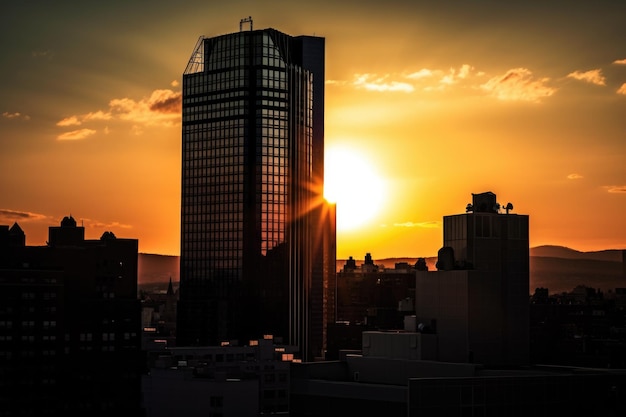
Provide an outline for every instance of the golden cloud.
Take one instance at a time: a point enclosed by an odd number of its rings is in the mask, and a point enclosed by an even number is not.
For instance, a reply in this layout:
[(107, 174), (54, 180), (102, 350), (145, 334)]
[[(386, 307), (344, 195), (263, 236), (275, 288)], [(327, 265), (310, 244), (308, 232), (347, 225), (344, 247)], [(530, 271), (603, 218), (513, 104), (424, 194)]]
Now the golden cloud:
[(549, 78), (542, 78), (538, 79), (534, 78), (531, 71), (525, 68), (516, 68), (508, 71), (503, 75), (493, 77), (481, 86), (482, 89), (489, 92), (495, 97), (501, 100), (521, 101), (540, 102), (541, 98), (552, 96), (557, 90), (547, 85)]
[(81, 125), (81, 121), (79, 120), (77, 116), (71, 116), (66, 118), (65, 118), (56, 123), (57, 126), (65, 127), (68, 126), (74, 126)]
[[(416, 71), (400, 74), (386, 74), (382, 75), (365, 73), (361, 74), (355, 74), (352, 81), (349, 84), (359, 89), (364, 89), (369, 91), (386, 92), (404, 92), (409, 93), (414, 92), (416, 88), (420, 88), (425, 91), (443, 91), (447, 86), (458, 83), (462, 80), (466, 80), (474, 75), (483, 76), (484, 72), (475, 72), (474, 67), (468, 64), (464, 64), (457, 68), (450, 68), (447, 72), (442, 70), (423, 68)], [(327, 80), (325, 84), (342, 86), (346, 84), (346, 81), (334, 80)]]
[(626, 193), (626, 185), (613, 185), (609, 186), (604, 186), (605, 189), (610, 193)]
[(180, 121), (182, 101), (182, 96), (180, 92), (175, 92), (171, 90), (154, 90), (150, 97), (137, 101), (128, 98), (116, 99), (110, 101), (109, 105), (113, 114), (120, 119), (150, 126), (172, 126), (176, 124)]
[(581, 179), (584, 177), (581, 175), (576, 173), (572, 173), (567, 176), (567, 178), (571, 180)]
[(458, 70), (454, 68), (450, 68), (448, 73), (441, 78), (440, 83), (444, 84), (449, 85), (457, 83), (461, 80), (466, 79), (470, 76), (470, 74), (475, 68), (467, 64), (463, 64)]
[(22, 114), (19, 112), (4, 112), (3, 111), (2, 116), (8, 119), (15, 119), (30, 120), (30, 116)]
[(130, 225), (121, 223), (116, 221), (110, 222), (104, 222), (95, 220), (87, 219), (82, 219), (87, 225), (88, 229), (89, 228), (107, 229), (116, 228), (130, 229), (133, 227)]
[(612, 63), (616, 64), (621, 65), (626, 65), (626, 59), (621, 59), (620, 60), (616, 60)]
[(83, 121), (92, 120), (109, 120), (113, 117), (112, 116), (110, 112), (97, 111), (95, 112), (91, 112), (86, 114), (82, 116)]
[(110, 120), (112, 117), (111, 113), (106, 113), (102, 111), (95, 112), (91, 112), (80, 116), (74, 115), (65, 118), (59, 121), (56, 125), (62, 127), (72, 126), (76, 126), (81, 125), (84, 121), (99, 120)]
[(96, 133), (96, 131), (91, 129), (78, 129), (80, 130), (69, 131), (71, 132), (66, 132), (58, 136), (57, 137), (58, 140), (81, 140), (86, 138)]
[(625, 83), (621, 85), (621, 86), (617, 91), (618, 94), (626, 95), (626, 83)]
[(601, 69), (596, 69), (583, 72), (579, 71), (575, 71), (567, 75), (568, 78), (572, 78), (578, 80), (590, 83), (595, 85), (604, 86), (606, 85), (606, 78), (602, 74)]
[(410, 92), (414, 91), (414, 87), (409, 83), (397, 81), (388, 81), (389, 75), (379, 76), (372, 74), (356, 74), (353, 83), (357, 88), (362, 88), (371, 91), (384, 92), (388, 91), (393, 92)]
[[(167, 127), (176, 125), (180, 122), (182, 103), (182, 94), (168, 89), (163, 90), (159, 89), (153, 91), (149, 97), (138, 100), (127, 98), (114, 99), (109, 102), (109, 109), (105, 111), (100, 110), (80, 115), (73, 115), (60, 120), (56, 125), (61, 127), (78, 126), (90, 121), (107, 121), (117, 119), (134, 123), (133, 132), (140, 135), (143, 131), (141, 126), (163, 126)], [(96, 132), (90, 129), (83, 129), (64, 133), (57, 138), (63, 140), (82, 139)], [(105, 132), (108, 133), (108, 127)]]
[(407, 75), (406, 74), (406, 78), (413, 79), (419, 79), (431, 77), (435, 74), (434, 73), (433, 71), (429, 69), (424, 68), (414, 72)]

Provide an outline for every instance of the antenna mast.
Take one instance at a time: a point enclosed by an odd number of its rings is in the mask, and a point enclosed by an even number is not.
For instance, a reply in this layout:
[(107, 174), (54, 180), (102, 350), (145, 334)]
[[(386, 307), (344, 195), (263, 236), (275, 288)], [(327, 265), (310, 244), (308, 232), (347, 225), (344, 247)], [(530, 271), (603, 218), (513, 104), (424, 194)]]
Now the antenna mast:
[(253, 22), (251, 16), (249, 16), (249, 17), (241, 19), (240, 22), (240, 31), (241, 33), (242, 29), (244, 23), (249, 23), (250, 25), (250, 31), (254, 30), (253, 29)]

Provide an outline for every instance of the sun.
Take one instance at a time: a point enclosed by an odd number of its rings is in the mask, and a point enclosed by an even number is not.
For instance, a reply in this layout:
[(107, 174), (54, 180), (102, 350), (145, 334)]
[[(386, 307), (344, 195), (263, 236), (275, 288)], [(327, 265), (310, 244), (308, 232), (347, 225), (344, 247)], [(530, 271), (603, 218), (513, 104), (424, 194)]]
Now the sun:
[(380, 210), (384, 202), (384, 183), (380, 175), (376, 172), (375, 167), (365, 156), (357, 151), (345, 148), (330, 148), (325, 151), (325, 167), (324, 196), (327, 200), (336, 204), (337, 230), (349, 230), (366, 225)]

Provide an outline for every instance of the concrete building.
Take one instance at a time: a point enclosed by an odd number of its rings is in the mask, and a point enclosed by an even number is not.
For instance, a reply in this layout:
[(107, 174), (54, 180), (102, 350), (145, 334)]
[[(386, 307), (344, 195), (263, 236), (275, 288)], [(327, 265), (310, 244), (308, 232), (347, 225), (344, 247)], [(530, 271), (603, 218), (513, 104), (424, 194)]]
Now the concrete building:
[(108, 416), (113, 414), (140, 415), (140, 385), (144, 362), (140, 342), (140, 308), (137, 296), (137, 239), (118, 239), (110, 232), (105, 232), (100, 239), (86, 240), (84, 227), (78, 226), (72, 215), (63, 219), (60, 226), (50, 227), (47, 246), (25, 246), (25, 237), (18, 225), (0, 228), (0, 416), (83, 414), (94, 416)]
[(324, 155), (324, 103), (325, 39), (313, 36), (290, 36), (273, 29), (252, 30), (252, 18), (242, 20), (241, 31), (210, 38), (200, 37), (183, 75), (180, 293), (178, 308), (177, 346), (217, 345), (222, 341), (236, 339), (245, 341), (264, 333), (279, 335), (300, 348), (300, 355), (306, 359), (324, 356), (327, 322), (333, 321), (332, 294), (335, 265), (335, 207), (323, 201)]
[(437, 334), (439, 350), (437, 360), (455, 362), (474, 362), (491, 366), (523, 366), (529, 364), (529, 219), (527, 215), (511, 214), (512, 204), (508, 203), (503, 214), (494, 193), (473, 194), (473, 203), (468, 205), (467, 213), (444, 217), (444, 244), (439, 253), (436, 271), (416, 271), (416, 322), (426, 330)]
[(298, 363), (291, 364), (291, 392), (290, 417), (338, 417), (347, 415), (428, 417), (433, 416), (532, 416), (552, 417), (556, 415), (581, 416), (596, 415), (617, 416), (626, 412), (626, 402), (623, 395), (626, 388), (626, 370), (617, 370), (546, 366), (534, 366), (523, 369), (489, 369), (479, 364), (444, 362), (420, 359), (421, 354), (429, 350), (432, 343), (436, 343), (436, 335), (410, 332), (363, 332), (363, 354), (347, 354), (337, 361)]
[(147, 417), (157, 417), (175, 415), (195, 416), (220, 415), (224, 417), (237, 416), (253, 416), (271, 414), (289, 414), (289, 379), (290, 365), (298, 348), (281, 344), (270, 335), (265, 335), (264, 338), (252, 340), (245, 346), (224, 343), (220, 346), (166, 348), (149, 352), (149, 373), (143, 378), (143, 397)]

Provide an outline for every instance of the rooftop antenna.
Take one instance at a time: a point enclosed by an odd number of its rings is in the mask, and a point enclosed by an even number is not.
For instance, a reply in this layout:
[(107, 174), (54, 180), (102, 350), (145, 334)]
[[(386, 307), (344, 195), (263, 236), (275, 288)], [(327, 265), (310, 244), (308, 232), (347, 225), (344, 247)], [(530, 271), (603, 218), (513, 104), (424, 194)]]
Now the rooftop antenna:
[(240, 20), (240, 31), (241, 33), (242, 29), (244, 23), (249, 23), (250, 25), (250, 31), (254, 30), (253, 29), (253, 22), (251, 16), (246, 17), (248, 18), (244, 18)]

